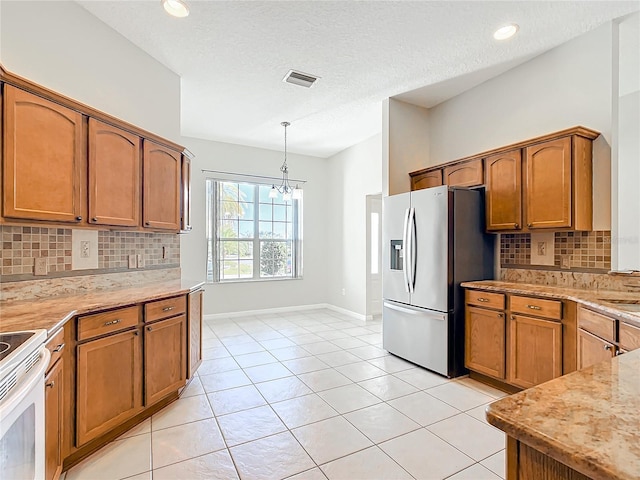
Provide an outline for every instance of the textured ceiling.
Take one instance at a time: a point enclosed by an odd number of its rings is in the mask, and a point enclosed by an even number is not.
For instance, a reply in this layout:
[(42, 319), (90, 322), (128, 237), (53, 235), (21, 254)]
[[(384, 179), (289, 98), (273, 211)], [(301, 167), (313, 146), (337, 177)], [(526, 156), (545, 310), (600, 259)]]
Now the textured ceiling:
[[(283, 139), (281, 121), (289, 120), (289, 151), (327, 157), (381, 131), (381, 106), (383, 99), (405, 93), (399, 99), (429, 107), (466, 90), (530, 58), (617, 17), (639, 9), (639, 2), (591, 1), (517, 2), (449, 1), (187, 1), (191, 10), (189, 17), (180, 20), (164, 13), (159, 1), (79, 1), (82, 6), (176, 73), (182, 77), (182, 135), (281, 150)], [(280, 81), (290, 68), (322, 77), (312, 89), (306, 89)], [(517, 37), (498, 43), (491, 36), (496, 28), (511, 21), (521, 25)]]

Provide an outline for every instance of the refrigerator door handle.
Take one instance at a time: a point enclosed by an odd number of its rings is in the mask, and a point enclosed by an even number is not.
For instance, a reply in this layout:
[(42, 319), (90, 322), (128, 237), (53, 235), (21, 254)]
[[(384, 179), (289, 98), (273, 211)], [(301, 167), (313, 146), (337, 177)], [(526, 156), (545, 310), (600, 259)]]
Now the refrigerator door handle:
[(416, 267), (416, 246), (417, 240), (415, 237), (416, 232), (415, 223), (415, 208), (411, 208), (409, 216), (408, 227), (409, 231), (407, 232), (409, 245), (406, 257), (409, 256), (409, 269), (408, 273), (409, 285), (409, 292), (414, 294)]
[(409, 222), (410, 208), (407, 208), (405, 211), (403, 233), (403, 263), (402, 267), (405, 290), (408, 294), (410, 292), (409, 288), (408, 263), (408, 255), (409, 251), (408, 246), (408, 234)]
[(436, 312), (430, 313), (428, 311), (399, 306), (393, 303), (387, 302), (383, 302), (384, 307), (404, 313), (412, 315), (416, 315), (429, 316), (429, 318), (444, 321), (446, 320), (446, 314)]

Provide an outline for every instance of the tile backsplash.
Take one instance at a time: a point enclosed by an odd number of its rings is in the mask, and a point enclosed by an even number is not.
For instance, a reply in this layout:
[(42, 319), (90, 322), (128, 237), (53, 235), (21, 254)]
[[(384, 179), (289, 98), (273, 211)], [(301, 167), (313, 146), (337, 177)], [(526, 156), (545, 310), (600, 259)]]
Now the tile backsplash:
[(81, 275), (92, 273), (106, 273), (128, 269), (128, 256), (134, 254), (141, 254), (144, 262), (144, 268), (149, 269), (180, 266), (180, 235), (168, 233), (155, 233), (120, 231), (98, 231), (98, 268), (90, 271), (82, 270), (72, 270), (72, 230), (67, 228), (26, 227), (4, 225), (0, 227), (2, 246), (0, 253), (0, 272), (3, 282), (47, 278), (40, 276), (34, 276), (34, 268), (35, 258), (47, 257), (49, 277)]
[(500, 263), (502, 268), (526, 268), (544, 270), (561, 270), (605, 273), (611, 269), (611, 231), (594, 231), (590, 232), (554, 232), (554, 266), (531, 265), (531, 235), (526, 233), (520, 234), (500, 234)]

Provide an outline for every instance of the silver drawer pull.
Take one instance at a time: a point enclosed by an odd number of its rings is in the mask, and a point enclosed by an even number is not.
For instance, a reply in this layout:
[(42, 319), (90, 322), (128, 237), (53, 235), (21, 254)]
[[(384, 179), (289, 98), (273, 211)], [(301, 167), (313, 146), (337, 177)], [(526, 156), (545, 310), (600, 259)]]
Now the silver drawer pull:
[(476, 301), (483, 302), (489, 302), (489, 299), (481, 297), (480, 297), (476, 299), (478, 300)]
[(45, 386), (49, 388), (53, 388), (55, 385), (55, 381), (51, 381), (50, 383), (46, 383)]
[(612, 345), (608, 345), (606, 344), (602, 347), (604, 347), (604, 350), (611, 351), (613, 347)]
[(170, 311), (174, 309), (174, 307), (165, 307), (161, 310), (164, 312)]
[(121, 322), (121, 319), (115, 319), (117, 320), (109, 321), (104, 323), (104, 326), (108, 326), (117, 324)]
[(55, 353), (61, 352), (64, 348), (65, 347), (65, 343), (63, 343), (58, 345), (57, 345), (55, 349), (52, 351)]
[(527, 308), (534, 310), (541, 310), (542, 308), (538, 306), (534, 305), (527, 305)]

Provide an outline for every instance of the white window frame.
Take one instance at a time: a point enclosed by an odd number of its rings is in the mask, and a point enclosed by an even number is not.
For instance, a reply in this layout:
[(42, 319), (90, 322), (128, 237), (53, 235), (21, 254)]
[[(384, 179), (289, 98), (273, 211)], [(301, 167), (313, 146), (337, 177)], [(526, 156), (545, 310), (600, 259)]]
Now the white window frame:
[[(207, 219), (207, 245), (206, 282), (214, 284), (219, 283), (236, 283), (293, 280), (302, 279), (303, 264), (302, 259), (302, 219), (303, 203), (301, 199), (282, 201), (280, 194), (276, 200), (289, 206), (293, 209), (291, 225), (292, 239), (260, 238), (260, 204), (264, 205), (260, 200), (259, 189), (266, 186), (270, 188), (271, 184), (240, 179), (233, 179), (207, 178), (205, 191), (207, 204), (206, 213)], [(253, 203), (254, 213), (254, 234), (252, 239), (232, 238), (221, 238), (218, 234), (221, 207), (218, 192), (222, 182), (250, 185), (255, 188), (253, 202), (245, 203)], [(253, 276), (223, 279), (220, 271), (221, 257), (221, 245), (222, 241), (244, 241), (252, 243), (253, 255)], [(279, 276), (260, 276), (260, 243), (265, 240), (286, 243), (291, 243), (291, 273)]]

